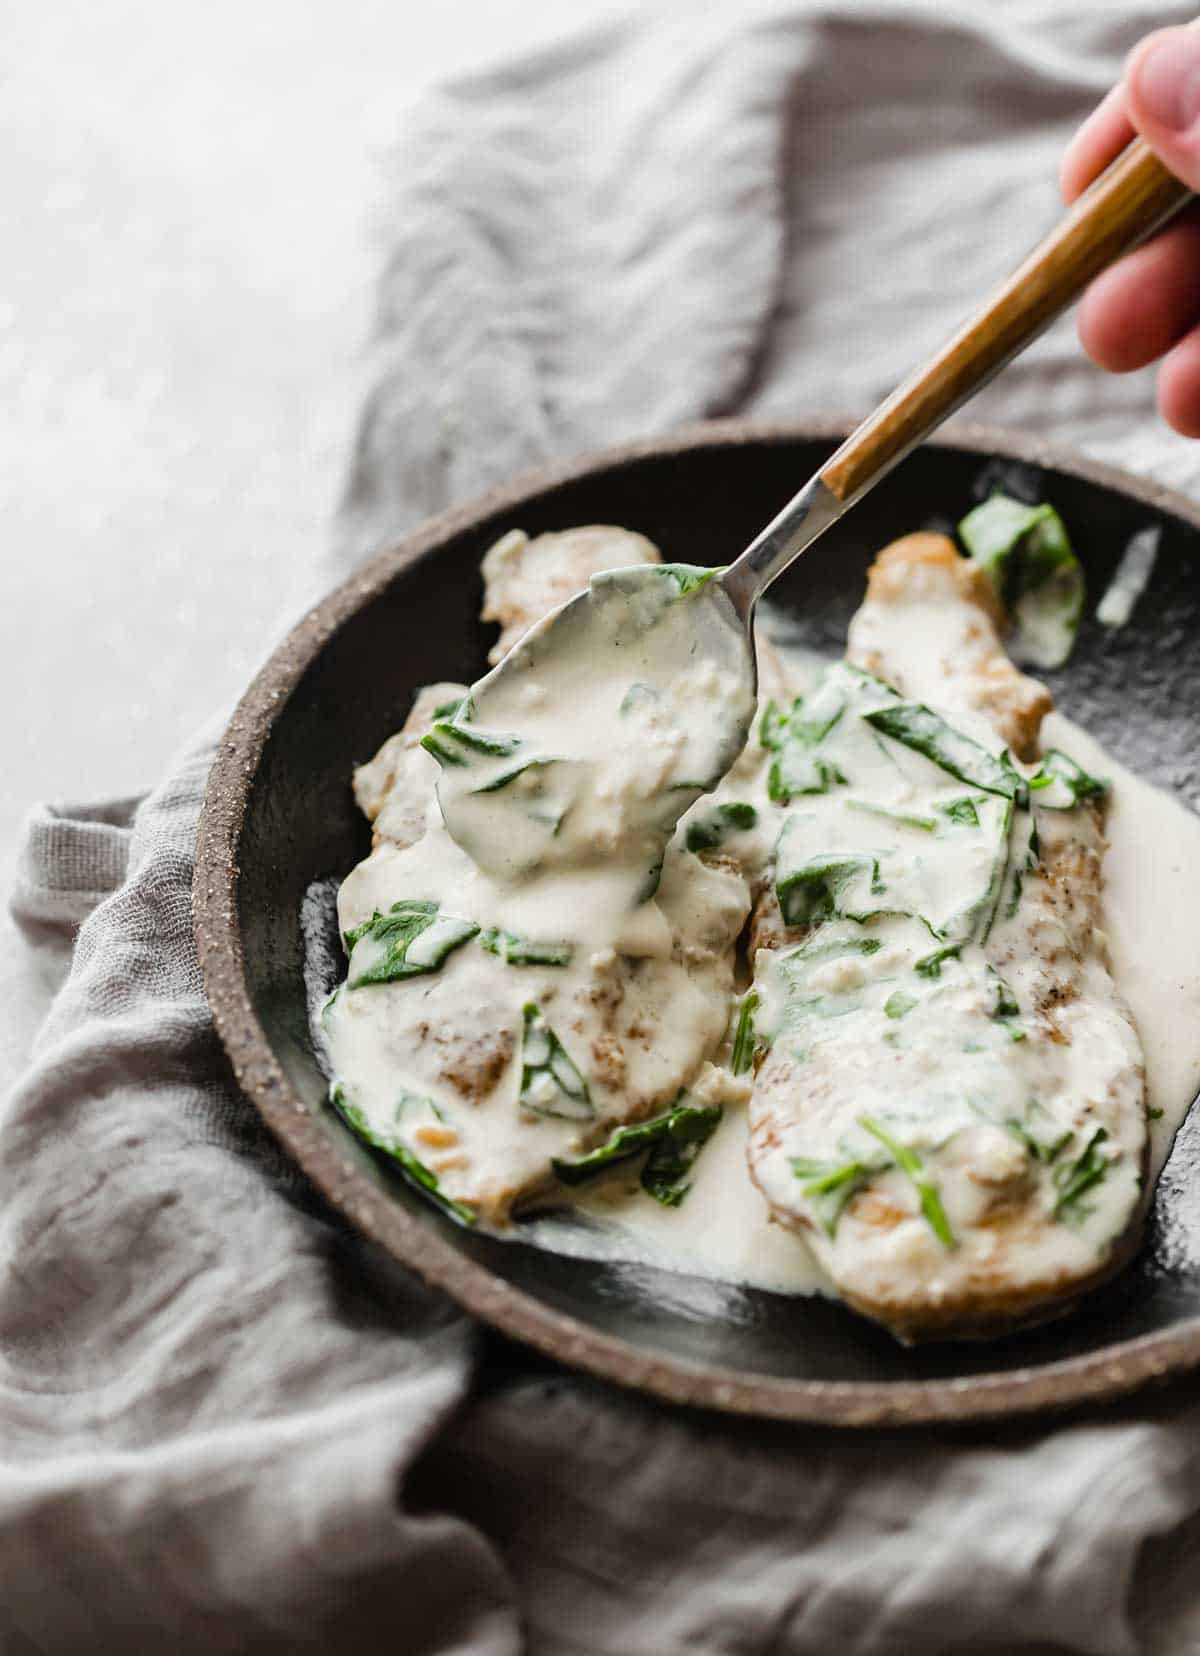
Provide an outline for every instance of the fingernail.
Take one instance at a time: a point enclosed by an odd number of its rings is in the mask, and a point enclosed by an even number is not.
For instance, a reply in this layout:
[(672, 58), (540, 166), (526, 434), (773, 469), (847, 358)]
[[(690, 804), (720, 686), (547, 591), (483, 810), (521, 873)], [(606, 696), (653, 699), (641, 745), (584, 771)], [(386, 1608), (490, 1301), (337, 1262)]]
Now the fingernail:
[(1149, 47), (1136, 70), (1137, 92), (1140, 100), (1149, 115), (1164, 128), (1180, 132), (1186, 131), (1200, 119), (1200, 32), (1185, 27), (1169, 32)]

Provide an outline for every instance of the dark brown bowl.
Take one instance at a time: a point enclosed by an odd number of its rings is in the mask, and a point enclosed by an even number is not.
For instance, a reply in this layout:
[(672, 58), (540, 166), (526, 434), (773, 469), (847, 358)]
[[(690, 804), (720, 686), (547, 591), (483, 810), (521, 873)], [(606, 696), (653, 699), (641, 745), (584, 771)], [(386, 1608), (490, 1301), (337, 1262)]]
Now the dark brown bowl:
[[(1027, 1412), (1103, 1398), (1200, 1365), (1200, 1137), (1195, 1120), (1182, 1129), (1153, 1204), (1146, 1244), (1136, 1263), (1072, 1314), (1044, 1327), (985, 1344), (899, 1348), (888, 1335), (834, 1303), (746, 1290), (642, 1267), (571, 1260), (464, 1231), (442, 1217), (363, 1149), (328, 1109), (306, 1022), (300, 907), (310, 883), (344, 875), (368, 849), (369, 834), (351, 799), (349, 771), (402, 722), (416, 685), (479, 676), (489, 638), (478, 620), (481, 553), (511, 526), (537, 532), (591, 522), (619, 523), (650, 535), (673, 560), (726, 562), (830, 452), (841, 428), (814, 421), (772, 427), (728, 423), (696, 428), (530, 476), (432, 522), (331, 594), (292, 631), (249, 688), (225, 733), (211, 775), (199, 836), (193, 907), (200, 958), (217, 1027), (245, 1093), (321, 1190), (355, 1226), (474, 1315), (566, 1363), (674, 1401), (753, 1414), (846, 1425), (958, 1420)], [(1163, 537), (1152, 583), (1126, 629), (1110, 634), (1088, 618), (1069, 669), (1049, 677), (1057, 701), (1142, 774), (1197, 804), (1195, 711), (1200, 704), (1200, 509), (1181, 496), (1030, 440), (972, 427), (916, 453), (802, 559), (772, 596), (796, 612), (812, 645), (838, 651), (872, 553), (900, 532), (954, 521), (995, 480), (1052, 500), (1065, 516), (1098, 597), (1132, 533), (1159, 524)]]

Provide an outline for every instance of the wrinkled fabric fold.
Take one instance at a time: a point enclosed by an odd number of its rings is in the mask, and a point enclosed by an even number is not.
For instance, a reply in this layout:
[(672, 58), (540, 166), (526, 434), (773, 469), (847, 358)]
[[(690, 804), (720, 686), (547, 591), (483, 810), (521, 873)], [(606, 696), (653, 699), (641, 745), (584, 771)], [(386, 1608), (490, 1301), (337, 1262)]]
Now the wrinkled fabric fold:
[[(777, 1656), (1053, 1650), (1113, 1656), (1200, 1649), (1200, 1612), (1185, 1585), (1200, 1516), (1200, 1415), (1185, 1386), (1072, 1421), (951, 1433), (847, 1435), (676, 1412), (569, 1374), (536, 1374), (349, 1232), (271, 1139), (235, 1086), (205, 1007), (189, 917), (195, 831), (214, 737), (194, 741), (146, 799), (97, 808), (39, 808), (30, 817), (11, 902), (32, 958), (77, 936), (70, 970), (0, 1121), (0, 1646), (17, 1651), (395, 1650), (497, 1656)], [(345, 497), (327, 559), (302, 582), (313, 595), (426, 516), (538, 462), (716, 414), (797, 415), (865, 411), (1053, 220), (1056, 156), (1139, 34), (1185, 16), (1184, 6), (1024, 0), (998, 6), (881, 3), (663, 7), (439, 90), (408, 119), (387, 179), (386, 255)], [(1106, 379), (1085, 364), (1064, 322), (983, 395), (971, 413), (1056, 437), (1189, 488), (1200, 482), (1197, 450), (1155, 425), (1145, 376)]]

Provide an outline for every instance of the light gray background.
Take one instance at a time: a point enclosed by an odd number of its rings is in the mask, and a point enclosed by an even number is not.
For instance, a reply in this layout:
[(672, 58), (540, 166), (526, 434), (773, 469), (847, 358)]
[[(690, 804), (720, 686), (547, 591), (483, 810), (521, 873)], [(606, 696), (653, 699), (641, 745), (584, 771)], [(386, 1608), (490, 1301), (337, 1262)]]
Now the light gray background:
[(188, 732), (243, 686), (265, 649), (292, 569), (304, 566), (328, 530), (355, 414), (355, 373), (369, 314), (382, 165), (405, 104), (427, 81), (539, 43), (625, 9), (603, 0), (169, 0), (40, 0), (0, 5), (0, 198), (5, 204), (5, 254), (0, 270), (0, 701), (8, 711), (0, 775), (0, 847), (9, 843), (29, 801), (132, 791), (150, 783)]
[[(624, 13), (620, 0), (52, 0), (0, 0), (0, 200), (5, 204), (0, 290), (0, 700), (0, 885), (9, 890), (16, 834), (30, 803), (119, 795), (147, 788), (194, 729), (237, 696), (273, 642), (284, 595), (328, 535), (358, 407), (359, 373), (382, 246), (385, 166), (407, 105), (429, 83)], [(30, 953), (0, 904), (0, 1092), (22, 1070), (31, 1038), (68, 961)]]

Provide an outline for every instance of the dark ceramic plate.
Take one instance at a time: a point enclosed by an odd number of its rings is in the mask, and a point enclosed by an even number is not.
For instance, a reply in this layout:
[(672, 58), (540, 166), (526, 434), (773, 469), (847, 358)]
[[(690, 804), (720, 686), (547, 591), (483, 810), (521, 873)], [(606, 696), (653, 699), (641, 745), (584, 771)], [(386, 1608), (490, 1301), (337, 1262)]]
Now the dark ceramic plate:
[[(1115, 1394), (1200, 1365), (1200, 1138), (1196, 1120), (1183, 1128), (1155, 1198), (1146, 1245), (1136, 1263), (1067, 1318), (990, 1343), (902, 1349), (885, 1333), (833, 1303), (738, 1289), (642, 1267), (575, 1261), (466, 1232), (440, 1216), (357, 1144), (329, 1112), (306, 1021), (300, 905), (311, 882), (343, 875), (367, 852), (370, 836), (351, 799), (349, 772), (404, 720), (414, 687), (434, 679), (472, 680), (483, 670), (489, 635), (479, 622), (481, 553), (509, 527), (536, 532), (600, 521), (644, 531), (674, 560), (727, 562), (831, 451), (838, 432), (827, 423), (765, 428), (731, 424), (702, 427), (531, 477), (435, 521), (333, 593), (292, 632), (249, 689), (226, 732), (212, 773), (199, 840), (193, 904), (200, 955), (217, 1026), (245, 1092), (315, 1182), (357, 1227), (477, 1316), (565, 1362), (674, 1400), (757, 1414), (844, 1424), (962, 1419), (1037, 1410)], [(1086, 563), (1093, 608), (1131, 535), (1151, 523), (1163, 531), (1154, 576), (1128, 627), (1111, 635), (1088, 618), (1069, 668), (1049, 678), (1057, 701), (1142, 774), (1198, 804), (1195, 722), (1200, 693), (1200, 511), (1185, 498), (1031, 442), (976, 429), (919, 450), (801, 560), (772, 596), (801, 619), (811, 644), (837, 652), (875, 550), (902, 531), (953, 522), (994, 483), (1058, 506)]]

